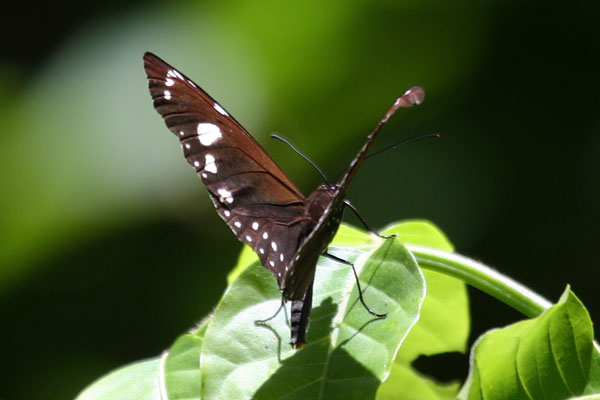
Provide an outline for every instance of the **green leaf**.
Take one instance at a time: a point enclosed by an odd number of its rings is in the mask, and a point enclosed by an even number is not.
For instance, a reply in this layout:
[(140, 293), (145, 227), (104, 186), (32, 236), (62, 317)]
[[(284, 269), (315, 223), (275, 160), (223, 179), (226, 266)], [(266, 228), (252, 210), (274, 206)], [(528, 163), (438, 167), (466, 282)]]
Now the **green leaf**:
[(598, 368), (598, 351), (593, 345), (593, 328), (587, 310), (571, 291), (567, 288), (558, 303), (548, 309), (538, 317), (516, 323), (504, 328), (489, 331), (478, 339), (471, 352), (471, 370), (467, 382), (461, 392), (461, 399), (514, 399), (518, 398), (545, 399), (564, 399), (569, 397), (596, 393), (600, 380)]
[(455, 399), (460, 386), (460, 382), (455, 382), (447, 384), (439, 383), (434, 380), (420, 374), (409, 366), (396, 361), (393, 365), (390, 377), (380, 388), (377, 393), (377, 400), (386, 399), (394, 400), (399, 399), (418, 399), (422, 400), (427, 399)]
[(159, 357), (147, 360), (134, 363), (120, 368), (102, 377), (80, 393), (76, 400), (112, 400), (117, 399), (140, 400), (161, 400), (158, 374), (160, 361)]
[[(381, 387), (377, 393), (377, 399), (396, 399), (399, 395), (403, 399), (449, 399), (455, 397), (460, 387), (460, 383), (443, 384), (419, 373), (410, 365), (420, 355), (431, 355), (454, 351), (465, 352), (469, 333), (470, 323), (468, 297), (465, 284), (457, 279), (432, 271), (423, 270), (427, 285), (427, 295), (424, 301), (419, 322), (414, 326), (396, 357), (390, 377)], [(426, 221), (408, 221), (392, 225), (384, 230), (384, 234), (396, 234), (404, 244), (423, 246), (445, 251), (453, 251), (453, 246), (437, 227)]]
[(170, 348), (164, 364), (163, 374), (165, 385), (165, 390), (170, 400), (187, 399), (185, 400), (200, 399), (197, 395), (201, 389), (200, 358), (200, 353), (202, 348), (203, 338), (211, 318), (210, 316), (203, 321), (194, 333), (188, 333), (180, 336)]
[(396, 234), (403, 244), (411, 245), (415, 245), (428, 247), (444, 251), (453, 251), (454, 247), (442, 231), (437, 226), (430, 222), (425, 220), (409, 220), (405, 221), (399, 222), (390, 225), (381, 232), (386, 235)]
[(600, 349), (596, 341), (594, 341), (594, 349), (592, 353), (592, 359), (590, 371), (590, 377), (592, 377), (588, 382), (585, 392), (587, 394), (596, 394), (600, 395)]
[(342, 224), (330, 245), (331, 246), (352, 247), (365, 250), (374, 249), (380, 241), (380, 238), (372, 234), (368, 234), (364, 231), (353, 226), (352, 225)]
[(227, 283), (230, 284), (234, 281), (249, 267), (254, 263), (258, 262), (258, 257), (251, 247), (244, 245), (241, 252), (236, 265), (227, 276)]
[(249, 266), (229, 287), (217, 308), (205, 334), (201, 357), (202, 391), (194, 395), (203, 399), (244, 398), (265, 399), (281, 398), (292, 399), (319, 398), (373, 398), (377, 388), (389, 373), (396, 352), (408, 332), (417, 320), (424, 292), (423, 278), (411, 254), (395, 239), (387, 240), (372, 254), (367, 250), (373, 247), (371, 239), (364, 234), (363, 249), (331, 246), (330, 251), (335, 255), (355, 262), (362, 285), (366, 302), (374, 311), (390, 313), (386, 319), (375, 319), (365, 311), (358, 299), (353, 273), (347, 266), (324, 259), (319, 263), (315, 280), (313, 307), (307, 335), (308, 342), (301, 351), (296, 351), (289, 346), (289, 329), (282, 314), (263, 325), (255, 325), (254, 321), (270, 316), (280, 305), (280, 294), (272, 274), (257, 262)]

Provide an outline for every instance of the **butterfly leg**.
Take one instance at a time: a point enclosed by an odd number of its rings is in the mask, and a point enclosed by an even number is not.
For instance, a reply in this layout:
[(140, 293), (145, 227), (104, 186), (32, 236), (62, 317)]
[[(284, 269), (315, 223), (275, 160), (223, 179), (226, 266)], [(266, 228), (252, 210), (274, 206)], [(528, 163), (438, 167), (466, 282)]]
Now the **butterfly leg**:
[(387, 239), (392, 238), (396, 236), (395, 234), (391, 235), (382, 235), (377, 232), (370, 227), (363, 218), (358, 212), (358, 210), (353, 206), (349, 200), (344, 200), (344, 204), (350, 208), (354, 213), (367, 230), (381, 238)]
[(287, 313), (285, 313), (285, 298), (283, 294), (282, 293), (281, 302), (281, 303), (275, 314), (265, 319), (261, 320), (254, 320), (255, 324), (262, 324), (267, 322), (275, 318), (283, 308), (285, 316), (286, 320), (286, 324), (287, 322), (288, 324)]
[(370, 314), (379, 318), (385, 318), (389, 315), (386, 313), (380, 314), (373, 311), (367, 306), (364, 300), (358, 276), (353, 263), (350, 262), (327, 252), (322, 254), (329, 259), (351, 266), (352, 270), (354, 274), (359, 294), (359, 298), (362, 304), (365, 308)]

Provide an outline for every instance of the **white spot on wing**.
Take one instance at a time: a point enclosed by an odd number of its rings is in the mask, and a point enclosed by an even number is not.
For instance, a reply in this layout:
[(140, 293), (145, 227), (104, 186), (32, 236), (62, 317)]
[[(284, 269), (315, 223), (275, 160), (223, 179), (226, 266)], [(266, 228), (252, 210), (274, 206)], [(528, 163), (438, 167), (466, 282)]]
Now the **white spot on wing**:
[(257, 222), (253, 222), (252, 225), (252, 229), (256, 231), (259, 229), (259, 223)]
[(226, 210), (225, 209), (224, 214), (226, 217), (230, 217), (231, 216), (231, 212), (228, 210)]
[(205, 165), (204, 169), (209, 172), (214, 174), (217, 173), (217, 167), (215, 163), (215, 157), (209, 154), (205, 154)]
[(220, 201), (222, 202), (233, 203), (234, 200), (232, 196), (231, 192), (226, 189), (222, 188), (223, 189), (219, 189), (218, 192), (220, 196)]
[(259, 250), (260, 254), (264, 254), (265, 252), (263, 248), (259, 248)]
[(252, 240), (251, 236), (247, 235), (245, 236), (247, 237), (245, 237), (248, 242), (251, 242)]
[(208, 146), (213, 144), (223, 136), (218, 126), (210, 123), (199, 123), (197, 127), (197, 132), (201, 145)]
[(264, 239), (268, 239), (269, 236), (267, 232), (264, 232), (262, 236), (263, 238)]
[(183, 80), (183, 76), (177, 70), (171, 69), (173, 70), (169, 70), (167, 74), (168, 77), (178, 78), (182, 80)]
[(283, 253), (280, 253), (280, 257), (279, 257), (281, 262), (285, 261), (284, 260), (284, 256)]
[(241, 228), (242, 226), (241, 222), (239, 221), (235, 221), (234, 224), (237, 228)]
[(165, 85), (168, 86), (173, 86), (175, 82), (174, 81), (174, 80), (170, 78), (166, 78), (166, 80)]
[(273, 251), (277, 251), (277, 243), (273, 241), (271, 242), (271, 246), (273, 250)]
[(170, 91), (166, 90), (164, 92), (164, 97), (166, 100), (170, 100), (171, 99), (171, 95)]
[(188, 143), (186, 143), (185, 146), (186, 149), (190, 149), (191, 147), (192, 146)]
[(197, 161), (194, 161), (193, 165), (196, 167), (199, 167), (200, 165), (201, 164)]
[(184, 136), (185, 132), (184, 134), (184, 131), (181, 131), (179, 132), (180, 136)]
[(229, 114), (217, 103), (214, 104), (214, 109), (222, 115), (227, 116), (229, 116)]
[(275, 264), (274, 261), (270, 260), (272, 261), (269, 261), (269, 264), (272, 266), (270, 267), (274, 267)]
[(201, 173), (202, 178), (206, 179), (208, 176), (207, 174), (203, 172), (202, 175)]

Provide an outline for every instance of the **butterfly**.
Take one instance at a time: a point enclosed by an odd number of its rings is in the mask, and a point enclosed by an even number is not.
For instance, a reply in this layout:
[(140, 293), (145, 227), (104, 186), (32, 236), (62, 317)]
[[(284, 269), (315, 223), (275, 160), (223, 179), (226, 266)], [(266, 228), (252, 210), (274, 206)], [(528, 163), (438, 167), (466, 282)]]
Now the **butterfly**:
[[(396, 109), (422, 103), (424, 96), (424, 90), (417, 86), (411, 88), (398, 98), (371, 133), (338, 184), (325, 183), (319, 186), (306, 198), (253, 137), (218, 103), (190, 79), (155, 55), (147, 51), (143, 58), (154, 107), (163, 118), (167, 126), (179, 139), (185, 158), (200, 176), (219, 215), (227, 224), (240, 241), (251, 247), (257, 254), (263, 266), (272, 272), (277, 281), (282, 294), (282, 301), (292, 301), (291, 314), (291, 345), (299, 349), (304, 345), (312, 301), (313, 285), (318, 258), (322, 255), (350, 264), (326, 252), (340, 224), (345, 206), (353, 207), (345, 198), (349, 185), (379, 131)], [(386, 315), (374, 313), (366, 307), (373, 314), (381, 318)], [(359, 285), (360, 300), (365, 305)]]

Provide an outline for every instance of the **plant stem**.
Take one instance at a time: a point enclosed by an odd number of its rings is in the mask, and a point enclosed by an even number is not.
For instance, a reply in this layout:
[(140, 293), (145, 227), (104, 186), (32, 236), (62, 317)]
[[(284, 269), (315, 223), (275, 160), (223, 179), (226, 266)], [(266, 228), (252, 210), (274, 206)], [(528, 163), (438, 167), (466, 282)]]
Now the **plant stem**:
[(407, 245), (407, 247), (413, 254), (421, 267), (452, 276), (461, 280), (472, 286), (477, 288), (501, 301), (529, 317), (536, 317), (553, 304), (524, 286), (487, 266), (469, 258), (452, 253), (432, 249), (426, 247)]

